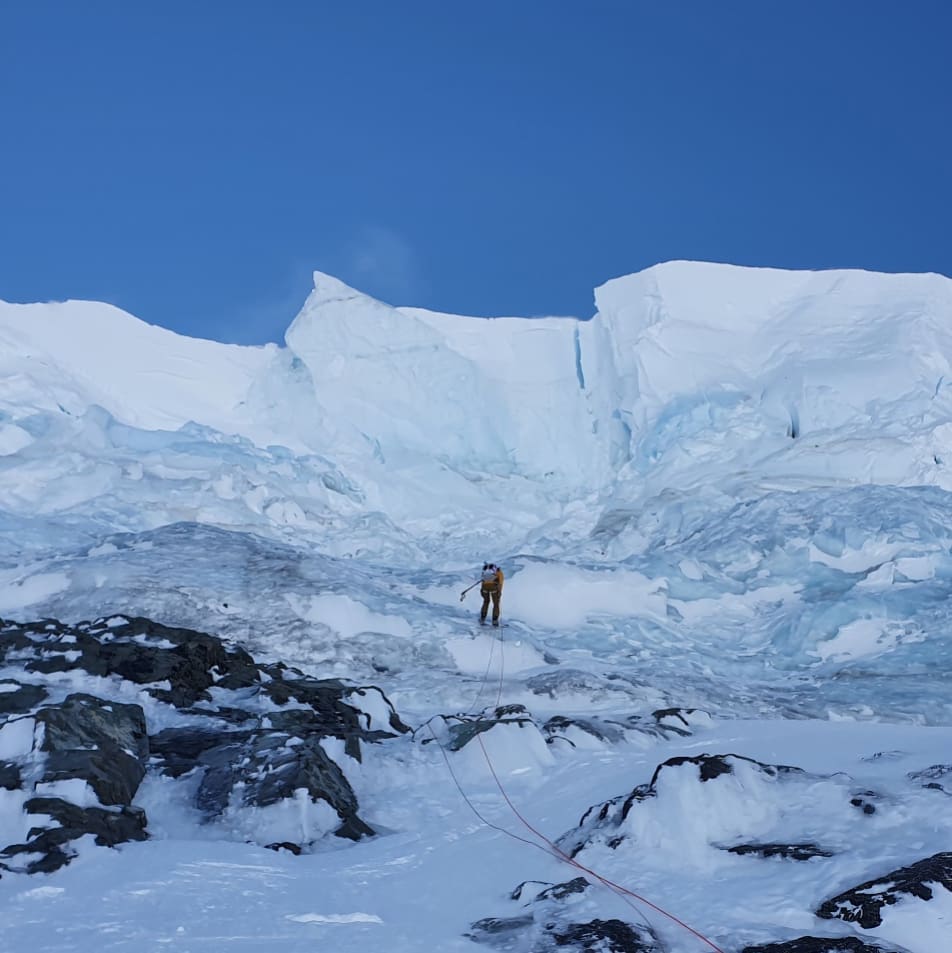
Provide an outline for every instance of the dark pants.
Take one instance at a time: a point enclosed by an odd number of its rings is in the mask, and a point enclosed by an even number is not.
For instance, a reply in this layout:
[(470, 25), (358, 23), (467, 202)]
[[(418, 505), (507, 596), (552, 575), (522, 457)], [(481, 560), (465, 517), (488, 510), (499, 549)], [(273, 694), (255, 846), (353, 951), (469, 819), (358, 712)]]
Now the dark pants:
[(480, 621), (484, 622), (487, 616), (490, 600), (492, 600), (493, 608), (492, 620), (494, 625), (498, 625), (500, 614), (500, 602), (501, 594), (498, 589), (486, 590), (488, 589), (481, 589), (481, 593), (483, 601), (480, 614)]

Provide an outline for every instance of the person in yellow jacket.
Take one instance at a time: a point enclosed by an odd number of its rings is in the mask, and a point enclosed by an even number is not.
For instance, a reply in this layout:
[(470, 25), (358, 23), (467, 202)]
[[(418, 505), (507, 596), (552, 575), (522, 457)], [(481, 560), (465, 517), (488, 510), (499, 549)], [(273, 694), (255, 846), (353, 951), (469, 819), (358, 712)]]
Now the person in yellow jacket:
[(499, 626), (501, 596), (504, 582), (504, 575), (502, 570), (493, 563), (484, 563), (481, 578), (481, 585), (482, 605), (480, 615), (480, 623), (485, 624), (490, 602), (492, 600), (493, 609), (492, 618), (492, 626)]

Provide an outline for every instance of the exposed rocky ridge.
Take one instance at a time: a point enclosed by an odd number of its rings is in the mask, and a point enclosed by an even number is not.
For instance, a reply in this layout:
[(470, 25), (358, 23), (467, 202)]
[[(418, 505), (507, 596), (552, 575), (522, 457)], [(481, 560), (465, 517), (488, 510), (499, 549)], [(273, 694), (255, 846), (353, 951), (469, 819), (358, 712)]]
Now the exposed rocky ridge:
[(941, 852), (912, 864), (889, 872), (878, 878), (868, 881), (841, 893), (822, 904), (816, 911), (817, 916), (828, 919), (838, 919), (856, 923), (864, 929), (874, 929), (881, 926), (885, 909), (903, 900), (914, 898), (924, 901), (932, 900), (935, 891), (944, 890), (952, 894), (952, 852)]
[[(618, 744), (632, 735), (645, 735), (652, 738), (688, 737), (698, 725), (711, 724), (710, 714), (696, 709), (682, 709), (676, 708), (657, 710), (647, 715), (637, 714), (611, 719), (598, 716), (555, 715), (540, 724), (530, 710), (520, 703), (486, 707), (480, 711), (442, 716), (446, 749), (453, 751), (460, 750), (477, 736), (499, 725), (514, 725), (536, 729), (547, 745), (554, 746), (565, 744), (573, 748), (577, 747), (579, 735), (603, 744)], [(424, 744), (430, 740), (428, 726), (423, 726), (421, 737)]]
[(936, 764), (917, 772), (913, 772), (908, 775), (910, 780), (917, 782), (926, 788), (940, 791), (948, 795), (952, 795), (952, 765), (944, 764)]
[(807, 936), (792, 940), (744, 947), (741, 953), (904, 953), (900, 949), (857, 937), (838, 937), (826, 938)]
[[(291, 799), (327, 804), (338, 820), (327, 830), (313, 830), (314, 839), (329, 832), (352, 840), (375, 833), (359, 815), (358, 801), (343, 771), (321, 742), (337, 738), (347, 755), (360, 761), (361, 747), (408, 731), (385, 695), (375, 686), (348, 685), (337, 679), (316, 679), (283, 665), (259, 664), (244, 650), (206, 633), (165, 626), (147, 619), (117, 616), (71, 626), (51, 619), (24, 625), (0, 620), (0, 664), (4, 668), (0, 698), (0, 730), (5, 758), (0, 763), (0, 787), (22, 793), (22, 810), (29, 819), (23, 842), (0, 846), (0, 868), (31, 873), (52, 871), (69, 862), (76, 854), (75, 842), (90, 834), (97, 844), (109, 846), (148, 837), (147, 814), (133, 802), (147, 771), (178, 778), (201, 771), (194, 802), (208, 822), (230, 812), (269, 807)], [(141, 686), (143, 705), (127, 703), (129, 684)], [(98, 694), (71, 691), (77, 676)], [(280, 843), (296, 851), (310, 846), (306, 834), (300, 843)]]

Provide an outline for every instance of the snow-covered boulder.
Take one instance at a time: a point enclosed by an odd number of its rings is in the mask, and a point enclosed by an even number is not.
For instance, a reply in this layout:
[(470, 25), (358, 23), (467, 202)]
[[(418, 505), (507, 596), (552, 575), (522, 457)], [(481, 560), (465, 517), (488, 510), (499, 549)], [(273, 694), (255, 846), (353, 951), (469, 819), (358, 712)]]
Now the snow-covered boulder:
[(465, 935), (477, 943), (506, 950), (525, 950), (534, 953), (662, 953), (664, 948), (648, 926), (626, 922), (616, 918), (602, 918), (589, 915), (597, 909), (597, 904), (589, 895), (591, 885), (583, 876), (563, 883), (553, 884), (522, 883), (511, 895), (511, 899), (521, 903), (522, 912), (509, 916), (484, 918), (473, 923)]
[(596, 845), (614, 850), (660, 850), (680, 864), (705, 864), (704, 853), (717, 849), (737, 854), (800, 860), (833, 855), (835, 849), (814, 843), (816, 810), (822, 809), (835, 813), (840, 823), (855, 824), (876, 811), (866, 794), (857, 794), (846, 776), (819, 777), (792, 766), (764, 764), (735, 754), (714, 755), (672, 757), (657, 767), (649, 783), (636, 786), (628, 793), (588, 809), (576, 830), (566, 833), (558, 845), (573, 857)]
[(925, 919), (936, 917), (948, 927), (948, 911), (952, 909), (952, 852), (942, 852), (890, 872), (845, 891), (824, 902), (816, 911), (818, 916), (828, 919), (838, 919), (856, 923), (867, 930), (878, 928), (892, 915), (911, 915), (911, 908), (915, 908), (915, 917)]

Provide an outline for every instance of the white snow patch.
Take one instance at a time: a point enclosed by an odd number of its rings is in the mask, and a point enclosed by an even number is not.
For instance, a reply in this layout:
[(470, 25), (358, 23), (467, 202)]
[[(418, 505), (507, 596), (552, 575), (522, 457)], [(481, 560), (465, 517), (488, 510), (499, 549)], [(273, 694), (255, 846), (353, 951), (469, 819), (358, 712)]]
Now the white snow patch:
[(36, 720), (30, 717), (13, 718), (0, 726), (0, 759), (10, 761), (26, 758), (33, 751), (35, 738)]
[[(488, 632), (474, 637), (454, 638), (447, 639), (444, 645), (452, 657), (459, 671), (464, 673), (485, 675), (491, 684), (498, 682), (500, 676), (513, 675), (540, 667), (544, 664), (544, 657), (540, 652), (522, 639), (504, 635), (504, 641), (488, 633), (496, 631), (490, 627)], [(501, 632), (513, 631), (505, 628)]]
[(297, 922), (306, 923), (346, 924), (351, 923), (384, 923), (380, 917), (374, 914), (357, 912), (345, 914), (325, 914), (309, 913), (294, 915), (287, 915), (286, 919)]
[(24, 891), (18, 894), (18, 898), (34, 900), (48, 899), (59, 896), (65, 892), (65, 888), (52, 886), (43, 886)]
[(554, 757), (541, 733), (533, 723), (501, 722), (482, 732), (453, 755), (458, 765), (457, 771), (458, 775), (471, 781), (491, 782), (490, 762), (498, 777), (503, 778), (525, 775), (538, 776), (542, 769), (554, 764)]
[(19, 578), (9, 578), (13, 574), (0, 572), (0, 613), (15, 613), (68, 589), (70, 582), (69, 576), (62, 572), (43, 572)]
[(952, 894), (939, 884), (929, 883), (932, 893), (931, 900), (924, 901), (907, 894), (901, 895), (896, 904), (882, 908), (883, 923), (871, 935), (900, 944), (911, 953), (935, 953), (948, 949), (952, 935)]
[(241, 804), (241, 792), (239, 787), (233, 794), (229, 805), (219, 823), (245, 839), (264, 846), (271, 843), (287, 842), (306, 845), (320, 839), (337, 829), (341, 822), (335, 810), (323, 799), (313, 801), (305, 788), (296, 789), (294, 796), (266, 806), (254, 807)]
[(406, 620), (398, 616), (375, 612), (362, 603), (355, 600), (346, 595), (337, 593), (325, 593), (320, 595), (303, 597), (291, 594), (285, 597), (294, 612), (303, 620), (323, 624), (334, 630), (344, 639), (365, 632), (381, 633), (406, 638), (412, 636), (412, 628)]
[(60, 798), (83, 808), (94, 807), (103, 807), (92, 787), (83, 778), (71, 778), (60, 780), (36, 783), (35, 790), (38, 796)]
[(33, 437), (26, 431), (14, 424), (6, 423), (0, 423), (0, 456), (9, 456), (30, 445), (33, 441)]
[(870, 618), (855, 620), (840, 627), (834, 637), (818, 644), (815, 652), (823, 661), (830, 660), (840, 661), (878, 654), (895, 646), (897, 640), (895, 635), (888, 631), (887, 620)]

